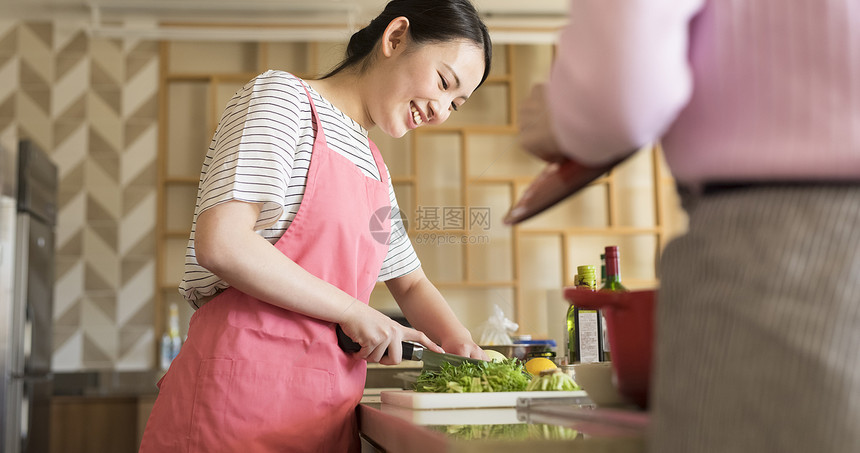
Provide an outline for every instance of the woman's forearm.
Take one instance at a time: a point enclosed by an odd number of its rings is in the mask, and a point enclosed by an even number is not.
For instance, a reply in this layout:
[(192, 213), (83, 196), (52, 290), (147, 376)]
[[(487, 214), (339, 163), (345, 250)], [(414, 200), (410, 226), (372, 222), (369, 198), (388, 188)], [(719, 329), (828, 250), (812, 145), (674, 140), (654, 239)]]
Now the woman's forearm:
[(199, 215), (195, 242), (198, 262), (235, 288), (258, 299), (311, 317), (339, 323), (344, 314), (356, 300), (334, 286), (311, 274), (286, 256), (265, 239), (252, 230), (258, 208), (252, 204), (237, 202), (216, 206)]
[(442, 345), (446, 352), (486, 359), (486, 355), (477, 347), (468, 329), (459, 321), (447, 302), (438, 290), (426, 277), (421, 268), (411, 273), (387, 282), (388, 287), (407, 319), (413, 327), (423, 332), (435, 342)]
[[(198, 216), (195, 244), (198, 263), (240, 291), (265, 302), (314, 318), (340, 324), (346, 334), (363, 347), (356, 354), (370, 361), (395, 364), (401, 361), (401, 341), (405, 340), (418, 342), (434, 351), (441, 352), (441, 348), (419, 331), (406, 328), (331, 284), (305, 270), (253, 230), (259, 211), (259, 205), (240, 202), (228, 202), (209, 209)], [(385, 350), (389, 350), (393, 353), (383, 358)]]

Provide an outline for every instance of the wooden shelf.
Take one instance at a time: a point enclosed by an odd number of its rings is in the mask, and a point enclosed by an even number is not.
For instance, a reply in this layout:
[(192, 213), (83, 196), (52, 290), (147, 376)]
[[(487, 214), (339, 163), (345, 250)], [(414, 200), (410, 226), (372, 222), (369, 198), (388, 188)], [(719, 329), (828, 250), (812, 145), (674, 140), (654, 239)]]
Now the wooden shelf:
[[(519, 282), (513, 280), (507, 281), (442, 281), (437, 280), (432, 283), (438, 288), (443, 289), (460, 289), (503, 288), (514, 288), (518, 286)], [(385, 288), (385, 282), (377, 282), (376, 288)]]
[(469, 288), (502, 287), (515, 287), (520, 284), (516, 281), (480, 281), (476, 280), (474, 281), (461, 281), (457, 282), (441, 281), (434, 282), (434, 285), (441, 288)]
[(466, 181), (470, 184), (509, 184), (527, 183), (533, 179), (531, 178), (519, 178), (511, 177), (507, 178), (503, 177), (481, 177), (477, 178), (470, 178)]
[[(636, 177), (649, 179), (648, 211), (653, 208), (654, 225), (628, 226), (632, 201), (637, 194), (617, 169), (590, 183), (588, 187), (601, 186), (607, 190), (584, 191), (551, 212), (552, 221), (511, 227), (502, 224), (500, 217), (535, 178), (541, 166), (528, 156), (518, 157), (517, 108), (532, 82), (546, 79), (554, 50), (551, 45), (495, 45), (505, 63), (484, 82), (506, 95), (480, 101), (498, 104), (483, 107), (496, 118), (505, 118), (497, 124), (452, 124), (419, 128), (398, 141), (385, 137), (373, 140), (390, 151), (386, 155), (388, 165), (397, 175), (391, 179), (397, 186), (399, 204), (407, 217), (408, 235), (413, 238), (434, 235), (438, 237), (486, 235), (487, 243), (417, 247), (428, 275), (439, 276), (435, 284), (442, 293), (475, 295), (476, 300), (498, 299), (499, 290), (511, 291), (512, 297), (505, 309), (528, 333), (539, 334), (528, 311), (542, 305), (534, 300), (535, 294), (572, 284), (569, 259), (573, 248), (599, 237), (617, 237), (621, 241), (641, 241), (637, 236), (656, 236), (656, 250), (648, 250), (653, 241), (635, 251), (624, 250), (624, 256), (646, 254), (628, 262), (654, 263), (671, 232), (666, 220), (676, 207), (664, 206), (667, 192), (673, 183), (664, 170), (657, 146), (633, 173)], [(249, 50), (253, 57), (239, 51), (236, 58), (245, 58), (228, 66), (242, 68), (236, 72), (202, 72), (170, 70), (171, 43), (162, 43), (159, 156), (159, 196), (157, 226), (158, 255), (156, 274), (161, 280), (168, 259), (179, 259), (190, 231), (180, 227), (178, 216), (167, 223), (166, 190), (198, 186), (199, 175), (174, 175), (167, 172), (167, 133), (193, 133), (195, 144), (181, 147), (190, 153), (206, 149), (221, 113), (223, 97), (235, 84), (244, 83), (273, 66), (307, 77), (330, 65), (330, 49), (326, 43), (293, 44), (283, 48), (267, 43), (255, 43)], [(207, 98), (197, 105), (205, 104), (205, 131), (170, 131), (168, 87), (188, 82), (201, 83), (192, 87)], [(487, 206), (493, 218), (489, 229), (472, 228), (468, 215), (463, 220), (464, 229), (416, 229), (418, 208), (439, 207), (439, 227), (443, 225), (442, 207), (470, 208)], [(157, 335), (163, 331), (166, 312), (164, 304), (169, 294), (176, 291), (175, 275), (168, 281), (158, 281), (155, 322)], [(622, 270), (627, 287), (657, 286), (657, 280), (644, 278), (654, 273)], [(591, 210), (598, 210), (607, 219), (601, 227), (571, 227)], [(496, 166), (491, 176), (480, 176), (482, 168), (496, 162), (498, 143), (510, 148), (505, 167)], [(386, 303), (384, 283), (378, 283), (371, 302)], [(470, 304), (457, 310), (485, 310), (485, 303)], [(531, 278), (535, 268), (544, 270), (542, 282)], [(282, 57), (298, 63), (292, 67), (272, 59)], [(473, 319), (487, 318), (484, 313), (470, 312)], [(176, 173), (189, 173), (189, 169), (171, 168)], [(638, 210), (644, 201), (636, 198)], [(255, 60), (256, 70), (248, 64)]]
[(207, 82), (217, 79), (225, 81), (230, 81), (245, 82), (249, 81), (261, 73), (242, 73), (238, 74), (234, 73), (220, 73), (216, 74), (204, 73), (172, 73), (165, 76), (168, 82), (184, 81)]
[(168, 185), (173, 184), (181, 185), (188, 184), (192, 184), (197, 185), (200, 181), (199, 174), (194, 176), (172, 176), (164, 178), (163, 183)]
[[(653, 279), (632, 279), (624, 278), (622, 274), (624, 282), (625, 287), (629, 290), (646, 289), (657, 288), (659, 285), (659, 280)], [(565, 281), (563, 286), (568, 287), (575, 286), (575, 282), (569, 279)]]
[(558, 229), (546, 228), (537, 228), (519, 227), (519, 234), (530, 235), (558, 235), (560, 234), (572, 236), (585, 235), (624, 236), (637, 235), (658, 234), (662, 233), (662, 228), (623, 227), (615, 226), (617, 227), (597, 228), (562, 228)]
[[(511, 177), (472, 177), (468, 178), (468, 183), (473, 184), (512, 184), (520, 186), (531, 184), (534, 180), (534, 177), (521, 177), (513, 176)], [(608, 177), (600, 177), (587, 184), (589, 186), (606, 184), (610, 181)]]
[(413, 134), (420, 136), (427, 134), (443, 134), (460, 133), (483, 134), (503, 134), (501, 135), (516, 134), (519, 132), (515, 125), (479, 125), (457, 126), (448, 126), (442, 125), (437, 125), (414, 129)]

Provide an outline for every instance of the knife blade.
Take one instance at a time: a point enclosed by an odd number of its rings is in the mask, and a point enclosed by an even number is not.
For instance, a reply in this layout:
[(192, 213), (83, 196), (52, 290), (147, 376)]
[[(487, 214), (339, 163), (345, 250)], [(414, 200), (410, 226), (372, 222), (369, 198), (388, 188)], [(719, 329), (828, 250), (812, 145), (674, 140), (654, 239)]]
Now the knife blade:
[(421, 360), (423, 363), (423, 370), (437, 371), (441, 370), (443, 363), (449, 363), (454, 366), (459, 366), (465, 363), (481, 364), (483, 361), (479, 359), (475, 359), (448, 353), (438, 353), (427, 349), (418, 345), (412, 350), (412, 360)]
[[(418, 344), (405, 341), (401, 342), (402, 348), (402, 360), (408, 360), (423, 361), (423, 370), (437, 371), (441, 369), (443, 363), (449, 363), (455, 366), (459, 366), (463, 363), (467, 362), (478, 364), (484, 361), (478, 359), (474, 359), (453, 354), (445, 353), (439, 353), (429, 350)], [(336, 328), (337, 339), (339, 347), (345, 352), (352, 353), (359, 351), (362, 346), (356, 342), (343, 332), (342, 328), (338, 325)], [(385, 349), (383, 356), (388, 355), (388, 349)]]

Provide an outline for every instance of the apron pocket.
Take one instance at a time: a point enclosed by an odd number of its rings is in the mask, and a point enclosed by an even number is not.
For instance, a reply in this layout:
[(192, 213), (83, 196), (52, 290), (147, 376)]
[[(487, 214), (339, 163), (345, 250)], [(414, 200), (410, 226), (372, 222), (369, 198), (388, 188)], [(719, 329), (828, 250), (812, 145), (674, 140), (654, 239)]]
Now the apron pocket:
[(331, 418), (334, 377), (328, 370), (300, 367), (288, 363), (241, 360), (219, 358), (203, 360), (198, 375), (191, 424), (190, 452), (283, 451), (325, 451), (324, 443), (333, 428)]

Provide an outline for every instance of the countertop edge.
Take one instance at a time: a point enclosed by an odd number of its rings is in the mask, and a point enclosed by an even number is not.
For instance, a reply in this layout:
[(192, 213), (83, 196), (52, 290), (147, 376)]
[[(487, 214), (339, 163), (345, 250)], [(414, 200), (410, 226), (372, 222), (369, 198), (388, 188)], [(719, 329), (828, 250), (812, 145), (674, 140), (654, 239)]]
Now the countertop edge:
[(592, 438), (576, 440), (536, 440), (522, 441), (490, 440), (470, 441), (453, 439), (439, 432), (433, 431), (399, 417), (383, 412), (379, 403), (361, 403), (358, 408), (359, 429), (362, 434), (389, 453), (488, 453), (522, 453), (525, 446), (531, 451), (539, 451), (543, 453), (639, 453), (645, 452), (645, 441), (643, 437)]

